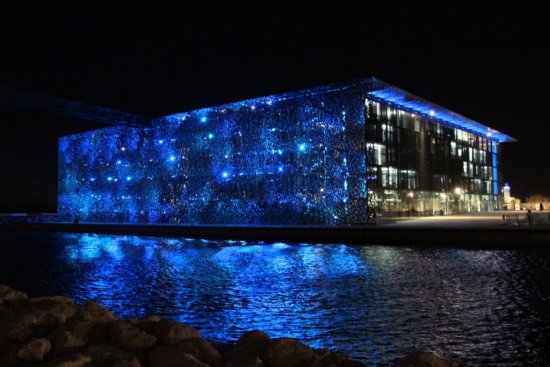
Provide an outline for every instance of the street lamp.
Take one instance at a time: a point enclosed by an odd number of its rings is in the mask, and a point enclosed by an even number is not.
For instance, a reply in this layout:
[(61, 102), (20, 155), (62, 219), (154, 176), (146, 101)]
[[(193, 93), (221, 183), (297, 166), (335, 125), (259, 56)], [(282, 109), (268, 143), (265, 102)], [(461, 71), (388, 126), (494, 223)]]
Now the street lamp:
[(407, 195), (409, 204), (409, 213), (412, 214), (413, 209), (414, 211), (414, 207), (413, 205), (411, 209), (411, 202), (414, 197), (414, 192), (410, 191)]

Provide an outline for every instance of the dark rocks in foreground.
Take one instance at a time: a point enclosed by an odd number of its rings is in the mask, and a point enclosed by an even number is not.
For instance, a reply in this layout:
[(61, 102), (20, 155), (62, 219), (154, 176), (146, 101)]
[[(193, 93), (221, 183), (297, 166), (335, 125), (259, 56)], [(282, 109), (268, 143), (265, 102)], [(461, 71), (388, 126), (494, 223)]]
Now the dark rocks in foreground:
[[(7, 367), (35, 366), (48, 367), (139, 367), (143, 366), (158, 367), (296, 367), (361, 367), (365, 365), (342, 354), (322, 349), (313, 349), (292, 338), (271, 338), (261, 331), (251, 331), (242, 335), (236, 343), (220, 343), (205, 341), (196, 329), (172, 320), (151, 316), (145, 319), (135, 319), (121, 320), (105, 308), (94, 302), (89, 302), (82, 306), (76, 305), (72, 299), (63, 296), (41, 297), (29, 297), (24, 293), (0, 284), (0, 366)], [(453, 367), (451, 363), (430, 352), (418, 352), (395, 362), (395, 367)]]

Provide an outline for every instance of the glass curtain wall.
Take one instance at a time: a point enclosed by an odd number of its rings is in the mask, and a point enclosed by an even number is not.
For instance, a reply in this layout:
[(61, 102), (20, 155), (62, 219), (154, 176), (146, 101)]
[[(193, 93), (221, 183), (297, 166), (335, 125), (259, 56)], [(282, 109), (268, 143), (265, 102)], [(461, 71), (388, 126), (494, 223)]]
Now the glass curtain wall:
[(376, 100), (365, 99), (366, 112), (367, 146), (373, 147), (379, 190), (377, 201), (380, 210), (389, 215), (403, 216), (418, 215), (443, 215), (457, 213), (490, 211), (499, 209), (499, 144), (488, 137), (444, 125), (436, 120), (398, 109)]

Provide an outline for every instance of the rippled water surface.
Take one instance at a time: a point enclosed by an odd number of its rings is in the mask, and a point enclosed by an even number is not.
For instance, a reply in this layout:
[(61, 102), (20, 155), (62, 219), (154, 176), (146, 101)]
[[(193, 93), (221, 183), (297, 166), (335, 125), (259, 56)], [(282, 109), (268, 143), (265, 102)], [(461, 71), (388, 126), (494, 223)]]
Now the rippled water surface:
[(108, 307), (121, 317), (138, 317), (151, 314), (174, 318), (198, 328), (204, 337), (217, 340), (234, 340), (245, 330), (262, 329), (272, 337), (287, 336), (299, 339), (310, 346), (342, 351), (373, 366), (386, 365), (416, 348), (433, 350), (464, 366), (550, 366), (550, 251), (545, 249), (515, 250), (478, 250), (376, 246), (262, 244), (231, 241), (214, 241), (78, 234), (0, 233), (0, 282), (25, 291), (30, 295), (65, 294), (80, 302), (94, 300)]

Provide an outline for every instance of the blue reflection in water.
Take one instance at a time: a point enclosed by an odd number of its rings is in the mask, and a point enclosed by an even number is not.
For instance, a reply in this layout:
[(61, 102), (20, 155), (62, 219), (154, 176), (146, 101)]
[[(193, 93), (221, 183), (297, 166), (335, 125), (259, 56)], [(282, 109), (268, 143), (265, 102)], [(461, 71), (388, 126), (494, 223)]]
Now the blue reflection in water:
[(158, 239), (145, 237), (65, 234), (12, 234), (0, 232), (0, 258), (11, 258), (0, 269), (0, 282), (27, 291), (30, 295), (65, 294), (80, 302), (94, 300), (108, 307), (121, 317), (141, 317), (152, 314), (173, 318), (198, 328), (204, 337), (217, 340), (234, 340), (246, 330), (261, 329), (273, 337), (288, 336), (296, 338), (311, 346), (343, 351), (371, 365), (386, 365), (415, 348), (435, 350), (462, 365), (543, 365), (550, 357), (546, 348), (550, 339), (550, 287), (547, 280), (550, 276), (550, 251), (545, 249), (529, 251), (493, 251), (375, 246), (261, 244), (238, 241), (214, 241), (183, 239)]

